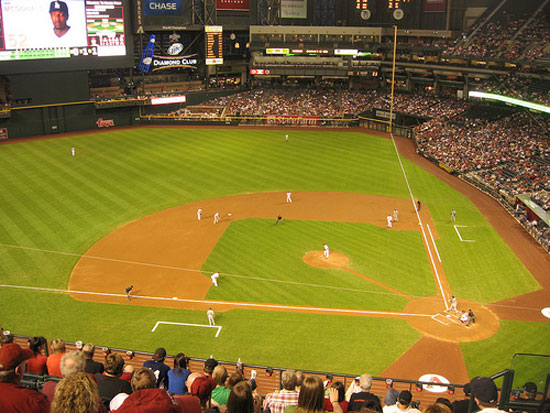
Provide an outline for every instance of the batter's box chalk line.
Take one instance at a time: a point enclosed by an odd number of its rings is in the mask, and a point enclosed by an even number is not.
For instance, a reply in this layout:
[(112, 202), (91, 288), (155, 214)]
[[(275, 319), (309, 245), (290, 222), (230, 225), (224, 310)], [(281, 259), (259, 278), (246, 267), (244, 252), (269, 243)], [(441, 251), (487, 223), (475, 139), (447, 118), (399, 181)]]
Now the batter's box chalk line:
[(198, 325), (200, 324), (179, 323), (178, 322), (158, 321), (157, 321), (151, 332), (155, 332), (155, 331), (160, 324), (171, 325), (186, 326), (197, 327), (208, 328), (212, 328), (217, 329), (217, 331), (215, 335), (215, 338), (217, 338), (222, 330), (222, 326)]
[(444, 325), (448, 325), (451, 323), (447, 322), (447, 319), (444, 314), (439, 313), (434, 315), (431, 318), (437, 322), (438, 322)]
[(454, 225), (454, 228), (461, 242), (476, 242), (476, 240), (473, 240), (463, 239), (458, 228), (467, 228), (467, 226), (463, 225)]

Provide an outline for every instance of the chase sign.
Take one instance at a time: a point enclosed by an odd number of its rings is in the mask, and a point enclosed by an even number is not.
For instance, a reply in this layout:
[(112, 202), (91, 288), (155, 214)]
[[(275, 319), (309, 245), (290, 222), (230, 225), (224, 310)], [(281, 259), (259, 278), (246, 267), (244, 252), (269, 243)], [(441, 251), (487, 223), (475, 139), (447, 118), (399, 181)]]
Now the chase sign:
[(145, 4), (144, 11), (144, 16), (163, 16), (174, 15), (181, 16), (182, 12), (182, 0), (144, 0)]

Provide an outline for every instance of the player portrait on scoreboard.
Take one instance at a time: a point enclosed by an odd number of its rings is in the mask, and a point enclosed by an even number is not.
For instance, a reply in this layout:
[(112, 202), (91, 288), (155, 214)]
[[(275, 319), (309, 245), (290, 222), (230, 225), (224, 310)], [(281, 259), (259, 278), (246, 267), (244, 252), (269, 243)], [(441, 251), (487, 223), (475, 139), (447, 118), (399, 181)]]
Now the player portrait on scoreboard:
[(87, 40), (85, 0), (60, 0), (56, 1), (48, 0), (2, 0), (0, 4), (2, 8), (2, 17), (7, 50), (82, 46), (87, 46)]

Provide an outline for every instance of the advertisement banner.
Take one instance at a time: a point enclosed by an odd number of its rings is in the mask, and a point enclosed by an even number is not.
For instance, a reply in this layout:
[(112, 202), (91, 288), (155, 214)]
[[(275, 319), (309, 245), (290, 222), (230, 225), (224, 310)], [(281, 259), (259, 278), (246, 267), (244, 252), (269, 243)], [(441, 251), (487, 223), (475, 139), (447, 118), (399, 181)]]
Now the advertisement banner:
[(307, 0), (280, 0), (281, 14), (281, 18), (290, 18), (307, 19)]
[(249, 0), (217, 0), (216, 2), (217, 6), (217, 10), (229, 10), (244, 11), (248, 11), (249, 9)]
[(3, 140), (8, 139), (8, 129), (6, 128), (0, 128), (0, 140)]
[(425, 0), (424, 9), (425, 12), (445, 12), (446, 10), (446, 0)]
[(310, 116), (302, 116), (280, 115), (270, 115), (265, 117), (265, 125), (271, 125), (269, 126), (280, 125), (307, 126), (317, 126), (319, 123), (319, 118)]
[(144, 16), (181, 16), (182, 12), (182, 0), (145, 0), (144, 9)]

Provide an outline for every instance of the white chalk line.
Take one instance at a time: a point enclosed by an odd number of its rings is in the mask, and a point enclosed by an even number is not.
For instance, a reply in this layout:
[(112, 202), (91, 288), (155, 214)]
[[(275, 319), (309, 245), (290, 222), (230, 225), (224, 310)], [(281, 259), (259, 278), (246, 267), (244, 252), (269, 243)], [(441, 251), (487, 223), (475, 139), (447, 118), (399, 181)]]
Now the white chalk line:
[[(85, 255), (75, 253), (52, 250), (29, 247), (20, 246), (0, 243), (0, 247), (12, 248), (33, 251), (84, 258), (107, 261), (122, 263), (133, 265), (144, 266), (162, 269), (166, 269), (185, 272), (192, 272), (199, 273), (210, 272), (205, 270), (200, 270), (157, 264), (135, 261), (104, 257)], [(320, 284), (304, 283), (296, 281), (263, 278), (254, 276), (228, 273), (219, 273), (225, 277), (240, 278), (267, 282), (287, 284), (318, 288), (326, 288), (334, 290), (383, 295), (398, 296), (398, 294), (385, 291), (378, 291), (366, 290)], [(414, 298), (423, 298), (420, 296), (411, 296)]]
[(199, 324), (181, 323), (175, 322), (161, 321), (157, 321), (151, 332), (154, 332), (160, 324), (171, 325), (190, 326), (194, 327), (213, 328), (217, 329), (217, 331), (215, 335), (215, 338), (217, 338), (222, 330), (222, 326), (201, 325)]
[(391, 138), (394, 148), (403, 176), (405, 180), (412, 203), (415, 210), (421, 231), (423, 239), (425, 243), (428, 253), (439, 287), (441, 295), (445, 308), (448, 309), (448, 304), (446, 299), (445, 294), (439, 274), (428, 241), (417, 206), (413, 192), (408, 180), (401, 158), (399, 154), (393, 133), (390, 133)]
[[(172, 301), (213, 305), (236, 306), (240, 307), (273, 309), (311, 311), (331, 313), (342, 313), (387, 315), (419, 317), (431, 317), (431, 314), (423, 314), (383, 311), (347, 309), (316, 307), (270, 304), (266, 304), (222, 301), (210, 300), (186, 299), (182, 298), (132, 295), (132, 299), (144, 299), (162, 301)], [(0, 288), (9, 288), (51, 292), (69, 294), (78, 294), (127, 298), (126, 294), (105, 293), (58, 289), (52, 288), (25, 286), (20, 286), (5, 284), (0, 284)]]
[(440, 263), (442, 262), (441, 258), (433, 236), (430, 228), (429, 224), (426, 224), (430, 237), (436, 253), (438, 259)]
[(474, 240), (467, 240), (463, 239), (458, 229), (459, 227), (462, 228), (467, 228), (467, 226), (463, 225), (454, 225), (454, 228), (461, 242), (477, 242)]

